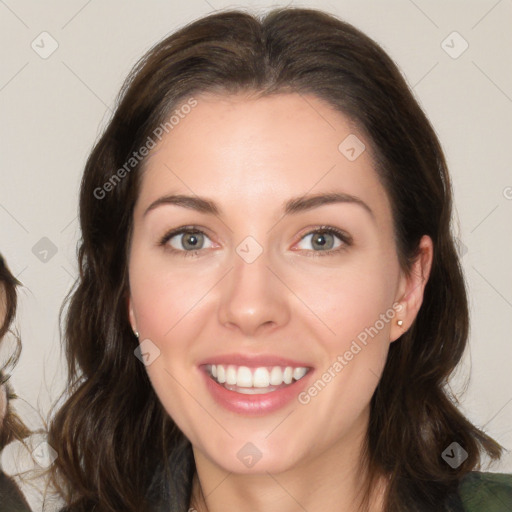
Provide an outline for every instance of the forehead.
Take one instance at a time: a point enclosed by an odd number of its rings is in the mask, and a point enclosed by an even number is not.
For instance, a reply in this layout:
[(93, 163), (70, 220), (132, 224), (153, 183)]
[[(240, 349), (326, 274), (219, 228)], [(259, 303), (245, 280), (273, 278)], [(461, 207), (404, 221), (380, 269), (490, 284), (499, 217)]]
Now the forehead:
[(221, 203), (228, 203), (256, 212), (273, 200), (280, 204), (290, 197), (302, 194), (332, 191), (338, 191), (357, 196), (370, 203), (380, 216), (389, 214), (389, 206), (386, 193), (376, 173), (369, 141), (362, 135), (351, 120), (316, 96), (291, 93), (257, 98), (246, 94), (225, 96), (209, 94), (195, 96), (197, 104), (178, 120), (151, 152), (144, 166), (140, 202), (147, 203), (165, 192), (193, 194), (215, 198)]

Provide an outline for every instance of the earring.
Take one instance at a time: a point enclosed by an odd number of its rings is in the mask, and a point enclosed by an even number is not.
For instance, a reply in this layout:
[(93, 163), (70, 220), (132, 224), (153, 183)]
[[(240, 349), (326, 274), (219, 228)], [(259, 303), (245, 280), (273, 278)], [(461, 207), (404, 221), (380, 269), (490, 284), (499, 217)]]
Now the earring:
[(138, 331), (134, 331), (134, 334), (138, 340), (139, 337), (139, 332)]
[(403, 319), (402, 321), (401, 319), (397, 321), (397, 325), (400, 327), (404, 326), (403, 325)]

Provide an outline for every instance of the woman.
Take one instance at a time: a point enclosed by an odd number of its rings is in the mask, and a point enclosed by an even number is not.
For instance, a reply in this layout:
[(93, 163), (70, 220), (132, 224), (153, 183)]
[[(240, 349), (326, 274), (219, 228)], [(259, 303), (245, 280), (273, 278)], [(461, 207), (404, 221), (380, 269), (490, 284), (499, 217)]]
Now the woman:
[[(10, 358), (0, 371), (0, 451), (12, 441), (25, 439), (30, 433), (28, 429), (10, 407), (9, 401), (17, 397), (8, 384), (9, 375), (3, 374), (8, 366), (14, 367), (19, 357), (21, 346), (18, 339), (18, 348), (14, 355)], [(20, 285), (19, 281), (11, 274), (3, 258), (0, 254), (0, 342), (8, 332), (15, 316), (17, 304), (16, 286)], [(30, 512), (29, 507), (23, 495), (13, 479), (0, 470), (0, 512)]]
[(221, 12), (194, 22), (156, 45), (138, 64), (124, 86), (114, 116), (88, 159), (81, 186), (80, 217), (83, 237), (79, 251), (80, 279), (68, 305), (66, 334), (71, 394), (51, 424), (49, 442), (58, 452), (52, 478), (68, 504), (65, 511), (216, 510), (351, 510), (381, 511), (502, 510), (511, 492), (510, 476), (477, 473), (482, 452), (497, 460), (502, 448), (460, 414), (444, 385), (467, 347), (468, 313), (465, 284), (450, 231), (451, 185), (442, 150), (432, 128), (393, 62), (378, 45), (353, 27), (325, 13), (307, 9), (279, 9), (260, 20), (240, 11)]

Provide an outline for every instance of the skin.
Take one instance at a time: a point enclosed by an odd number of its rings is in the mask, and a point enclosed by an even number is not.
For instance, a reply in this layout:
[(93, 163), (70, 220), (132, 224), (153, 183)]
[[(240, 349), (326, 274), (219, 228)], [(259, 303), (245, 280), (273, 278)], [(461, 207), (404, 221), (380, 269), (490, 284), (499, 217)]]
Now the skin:
[[(140, 333), (140, 340), (150, 339), (161, 353), (146, 369), (159, 400), (192, 444), (197, 468), (192, 505), (198, 510), (297, 511), (353, 510), (360, 480), (356, 473), (369, 417), (369, 403), (383, 369), (390, 344), (411, 325), (419, 309), (430, 270), (433, 249), (430, 237), (421, 239), (420, 254), (409, 275), (401, 270), (395, 248), (390, 202), (374, 170), (369, 143), (344, 116), (313, 95), (283, 94), (259, 100), (249, 96), (197, 96), (198, 105), (163, 138), (147, 160), (133, 217), (134, 227), (129, 262), (130, 294), (128, 308), (132, 328)], [(308, 362), (318, 378), (331, 366), (364, 328), (373, 325), (396, 302), (403, 308), (306, 406), (295, 400), (278, 411), (255, 418), (227, 411), (216, 403), (206, 390), (197, 365), (209, 357), (229, 353), (280, 355)], [(355, 203), (327, 204), (305, 212), (283, 216), (281, 204), (293, 197), (334, 190), (358, 197), (370, 207), (374, 216)], [(195, 195), (215, 200), (222, 212), (218, 217), (175, 205), (162, 205), (143, 215), (151, 202), (168, 193)], [(157, 243), (169, 230), (190, 225), (199, 226), (206, 235), (196, 256), (184, 257), (181, 242), (189, 242), (187, 235), (177, 235), (163, 247)], [(307, 236), (324, 224), (348, 232), (354, 241), (349, 247), (335, 237), (327, 242), (345, 249), (328, 255)], [(250, 265), (236, 253), (237, 246), (250, 234), (263, 247), (263, 253)], [(365, 143), (367, 149), (354, 161), (349, 161), (337, 147), (351, 133)], [(244, 466), (237, 457), (238, 451), (249, 441), (261, 451), (261, 458), (251, 469)], [(382, 511), (383, 478), (371, 498), (371, 511)]]

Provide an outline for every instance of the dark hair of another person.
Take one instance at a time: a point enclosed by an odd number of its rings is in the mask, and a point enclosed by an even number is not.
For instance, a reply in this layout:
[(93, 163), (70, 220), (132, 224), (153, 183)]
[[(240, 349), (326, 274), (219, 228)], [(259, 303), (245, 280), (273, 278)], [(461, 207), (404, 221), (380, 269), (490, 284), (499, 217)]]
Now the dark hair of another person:
[[(18, 398), (8, 383), (11, 374), (7, 374), (17, 363), (21, 353), (21, 342), (18, 336), (16, 336), (16, 350), (3, 365), (0, 369), (0, 385), (5, 386), (7, 399), (6, 412), (0, 427), (0, 451), (8, 444), (16, 440), (22, 440), (32, 433), (9, 405), (10, 400)], [(0, 255), (0, 300), (5, 301), (4, 307), (5, 313), (2, 319), (0, 317), (0, 343), (8, 332), (16, 316), (17, 304), (17, 296), (16, 287), (22, 285), (11, 273), (2, 255)]]
[[(193, 95), (209, 92), (229, 95), (245, 93), (260, 97), (284, 93), (313, 94), (347, 117), (370, 143), (376, 171), (391, 201), (397, 253), (402, 270), (409, 272), (423, 234), (431, 237), (434, 244), (434, 258), (422, 305), (412, 327), (391, 345), (384, 371), (372, 400), (369, 426), (360, 470), (365, 486), (360, 509), (367, 507), (367, 497), (379, 474), (390, 476), (385, 511), (445, 510), (445, 499), (466, 473), (479, 468), (484, 451), (493, 461), (501, 456), (501, 447), (460, 413), (445, 383), (464, 353), (468, 338), (468, 308), (465, 282), (451, 230), (452, 192), (445, 156), (433, 129), (396, 66), (381, 47), (357, 29), (331, 15), (313, 9), (279, 8), (261, 18), (242, 11), (225, 11), (194, 21), (154, 46), (133, 69), (121, 91), (112, 119), (95, 145), (87, 161), (81, 185), (79, 214), (82, 236), (78, 249), (79, 279), (68, 297), (65, 330), (70, 395), (51, 422), (49, 442), (58, 452), (51, 477), (69, 504), (65, 511), (130, 512), (146, 510), (145, 494), (157, 466), (170, 459), (175, 470), (167, 475), (173, 487), (172, 511), (188, 510), (194, 464), (190, 444), (165, 411), (151, 385), (144, 365), (133, 355), (138, 343), (131, 329), (127, 311), (128, 284), (127, 263), (131, 237), (133, 209), (139, 192), (142, 161), (121, 179), (114, 175), (165, 121)], [(453, 441), (459, 443), (469, 455), (455, 470), (440, 455)], [(100, 198), (98, 192), (106, 182), (116, 179), (114, 186)]]

